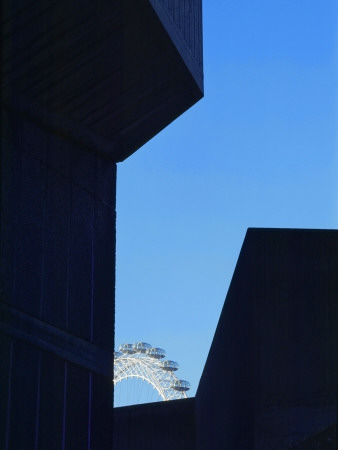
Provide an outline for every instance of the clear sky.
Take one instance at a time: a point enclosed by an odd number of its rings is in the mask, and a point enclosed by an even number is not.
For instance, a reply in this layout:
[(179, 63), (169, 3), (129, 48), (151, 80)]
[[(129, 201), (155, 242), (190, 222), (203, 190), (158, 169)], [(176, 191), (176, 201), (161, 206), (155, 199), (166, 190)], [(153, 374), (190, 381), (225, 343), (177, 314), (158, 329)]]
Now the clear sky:
[(246, 231), (248, 227), (338, 228), (338, 108), (338, 1), (328, 0), (204, 0), (203, 17), (205, 97), (118, 167), (117, 200), (117, 224), (116, 345), (126, 342), (144, 341), (165, 349), (168, 358), (180, 363), (179, 377), (192, 382), (191, 396), (195, 394)]

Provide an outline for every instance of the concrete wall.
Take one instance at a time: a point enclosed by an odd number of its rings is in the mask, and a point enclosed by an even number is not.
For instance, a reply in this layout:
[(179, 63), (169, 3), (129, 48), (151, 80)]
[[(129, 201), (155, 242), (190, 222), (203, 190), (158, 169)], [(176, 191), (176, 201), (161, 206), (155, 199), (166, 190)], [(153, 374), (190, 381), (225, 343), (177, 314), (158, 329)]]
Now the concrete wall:
[[(68, 448), (85, 448), (90, 441), (93, 449), (100, 442), (103, 428), (110, 428), (112, 392), (111, 380), (114, 333), (115, 241), (115, 199), (116, 165), (97, 156), (13, 113), (2, 111), (1, 168), (1, 296), (0, 313), (1, 377), (1, 416), (0, 448), (61, 448), (62, 443)], [(96, 413), (100, 408), (100, 420)]]
[(200, 0), (150, 0), (156, 10), (157, 4), (162, 3), (163, 8), (171, 19), (182, 38), (187, 48), (196, 61), (197, 66), (202, 70), (203, 58), (202, 40), (200, 38), (202, 31), (202, 7), (201, 9), (202, 1)]
[(194, 397), (189, 399), (177, 400), (117, 408), (114, 411), (114, 449), (143, 450), (195, 450), (195, 417), (194, 413), (195, 401)]
[[(103, 449), (112, 447), (112, 358), (114, 346), (115, 223), (116, 163), (123, 160), (194, 104), (203, 96), (203, 79), (201, 59), (201, 25), (186, 44), (188, 27), (201, 15), (201, 2), (190, 3), (181, 19), (178, 34), (173, 20), (161, 21), (150, 0), (129, 0), (85, 2), (66, 0), (26, 1), (16, 2), (4, 0), (0, 16), (3, 32), (1, 86), (1, 259), (0, 280), (1, 290), (0, 313), (0, 447), (6, 449)], [(166, 18), (168, 5), (162, 2)]]
[(202, 0), (149, 0), (157, 14), (170, 36), (181, 56), (190, 70), (201, 91), (203, 91), (203, 43), (201, 38), (202, 34)]
[(337, 363), (338, 323), (338, 231), (318, 230), (279, 230), (249, 229), (244, 242), (196, 396), (197, 450), (208, 450), (224, 448), (250, 450), (286, 449), (297, 445), (335, 424), (337, 420)]
[(338, 325), (338, 231), (311, 230), (248, 229), (204, 369), (195, 399), (173, 402), (119, 408), (115, 410), (115, 448), (142, 449), (160, 449), (233, 450), (289, 450), (316, 448), (335, 449), (337, 442), (337, 367)]
[[(104, 153), (115, 162), (123, 160), (194, 104), (203, 96), (203, 84), (201, 18), (201, 5), (199, 0), (180, 2), (188, 6), (180, 17), (179, 28), (171, 18), (166, 3), (159, 2), (160, 13), (154, 11), (152, 0), (125, 0), (85, 2), (80, 9), (77, 1), (63, 0), (46, 0), (42, 3), (37, 0), (16, 2), (4, 0), (1, 17), (3, 24), (3, 39), (2, 104), (21, 112), (58, 131), (74, 137), (85, 147), (95, 148), (97, 152)], [(192, 25), (195, 33), (186, 33)], [(196, 48), (199, 52), (190, 51)]]
[(64, 330), (72, 330), (72, 334), (110, 349), (113, 336), (113, 325), (111, 319), (113, 312), (115, 244), (115, 199), (116, 165), (59, 137), (48, 132), (14, 114), (4, 112), (2, 118), (2, 241), (2, 256), (5, 262), (1, 265), (2, 281), (2, 299), (17, 308)]

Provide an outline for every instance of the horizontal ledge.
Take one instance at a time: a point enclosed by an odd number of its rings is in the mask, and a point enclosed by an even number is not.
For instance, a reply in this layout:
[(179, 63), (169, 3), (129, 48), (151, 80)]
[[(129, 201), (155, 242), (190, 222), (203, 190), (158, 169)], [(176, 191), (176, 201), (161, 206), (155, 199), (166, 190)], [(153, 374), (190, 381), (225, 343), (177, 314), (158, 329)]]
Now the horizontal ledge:
[(8, 304), (0, 303), (0, 333), (5, 334), (11, 337), (28, 343), (40, 349), (54, 354), (61, 358), (78, 365), (86, 369), (104, 376), (112, 378), (113, 374), (113, 355), (109, 352), (87, 341), (16, 309)]

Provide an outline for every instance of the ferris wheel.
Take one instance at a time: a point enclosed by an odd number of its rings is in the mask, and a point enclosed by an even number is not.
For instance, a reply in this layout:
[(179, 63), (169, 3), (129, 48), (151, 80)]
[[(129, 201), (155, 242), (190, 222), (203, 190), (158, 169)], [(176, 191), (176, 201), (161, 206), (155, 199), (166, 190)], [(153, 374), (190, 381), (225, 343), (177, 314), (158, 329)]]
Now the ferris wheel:
[(190, 388), (190, 383), (184, 380), (180, 380), (175, 373), (179, 367), (178, 363), (165, 359), (165, 350), (156, 347), (152, 347), (150, 344), (143, 342), (138, 342), (133, 344), (123, 344), (119, 346), (119, 351), (114, 353), (114, 371), (113, 382), (115, 386), (124, 380), (133, 378), (141, 380), (151, 385), (153, 389), (157, 391), (159, 398), (164, 401), (187, 398), (187, 392)]

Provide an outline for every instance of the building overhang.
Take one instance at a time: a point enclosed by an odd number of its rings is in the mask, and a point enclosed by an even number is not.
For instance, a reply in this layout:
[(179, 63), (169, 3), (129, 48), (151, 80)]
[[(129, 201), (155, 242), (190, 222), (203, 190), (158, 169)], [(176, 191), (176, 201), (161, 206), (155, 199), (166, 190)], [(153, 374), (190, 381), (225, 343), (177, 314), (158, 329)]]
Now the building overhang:
[(122, 161), (200, 99), (203, 95), (201, 8), (200, 0), (183, 0), (176, 9), (164, 0), (136, 0), (83, 2), (51, 1), (11, 2), (4, 8), (3, 39), (3, 105), (56, 132), (81, 143), (115, 161)]

